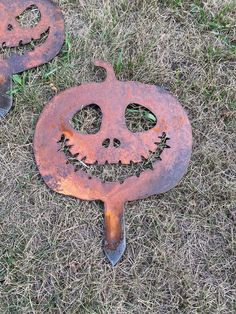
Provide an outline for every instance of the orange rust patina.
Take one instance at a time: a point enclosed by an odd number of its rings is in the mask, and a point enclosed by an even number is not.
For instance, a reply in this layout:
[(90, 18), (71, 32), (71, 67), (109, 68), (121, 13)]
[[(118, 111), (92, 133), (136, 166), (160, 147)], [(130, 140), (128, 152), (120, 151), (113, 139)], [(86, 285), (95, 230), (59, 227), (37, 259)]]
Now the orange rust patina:
[[(64, 41), (64, 22), (62, 14), (58, 6), (56, 6), (51, 0), (0, 0), (0, 48), (11, 48), (22, 47), (30, 43), (35, 46), (33, 50), (27, 51), (23, 54), (12, 53), (9, 58), (5, 59), (0, 57), (0, 117), (4, 117), (10, 109), (12, 105), (12, 97), (8, 95), (11, 88), (11, 75), (38, 66), (47, 62), (54, 58), (56, 54), (60, 51)], [(17, 17), (26, 10), (32, 6), (36, 6), (40, 13), (40, 19), (38, 23), (35, 27), (24, 27), (19, 24)], [(42, 37), (42, 42), (37, 45), (37, 41), (41, 39)]]
[[(136, 82), (120, 82), (116, 78), (111, 65), (102, 61), (96, 61), (95, 65), (105, 68), (108, 74), (105, 82), (85, 84), (65, 91), (54, 97), (46, 107), (41, 115), (37, 124), (34, 141), (34, 149), (37, 166), (46, 184), (56, 192), (85, 200), (100, 200), (104, 201), (105, 233), (105, 253), (113, 265), (120, 259), (125, 248), (124, 211), (125, 202), (143, 198), (156, 194), (163, 193), (174, 187), (185, 173), (190, 159), (192, 147), (192, 138), (191, 127), (187, 115), (177, 100), (167, 92), (155, 86), (143, 84)], [(76, 169), (68, 161), (64, 152), (60, 150), (60, 139), (64, 136), (72, 156), (88, 165), (109, 163), (114, 164), (120, 163), (125, 164), (141, 162), (142, 158), (148, 158), (150, 153), (155, 151), (158, 140), (164, 132), (168, 137), (168, 149), (164, 149), (161, 156), (162, 160), (156, 161), (153, 165), (153, 169), (144, 170), (139, 177), (133, 176), (128, 177), (123, 183), (117, 182), (103, 182), (97, 177), (89, 175), (84, 171)], [(70, 122), (73, 116), (85, 106), (91, 104), (96, 104), (100, 106), (103, 115), (101, 128), (97, 134), (81, 134), (72, 128)], [(141, 104), (153, 112), (157, 118), (157, 125), (148, 131), (137, 133), (133, 133), (127, 129), (125, 121), (125, 111), (127, 106), (132, 103)], [(120, 140), (120, 147), (106, 146), (101, 145), (106, 138)]]

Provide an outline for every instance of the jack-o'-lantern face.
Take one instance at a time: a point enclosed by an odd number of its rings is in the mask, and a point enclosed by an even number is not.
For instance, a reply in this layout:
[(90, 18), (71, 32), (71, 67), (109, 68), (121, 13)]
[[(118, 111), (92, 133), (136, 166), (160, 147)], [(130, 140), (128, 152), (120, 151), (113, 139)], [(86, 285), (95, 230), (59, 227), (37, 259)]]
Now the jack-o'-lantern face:
[[(72, 144), (72, 137), (68, 135), (68, 131), (64, 132), (59, 142), (61, 146), (60, 151), (64, 152), (68, 163), (74, 165), (75, 171), (82, 170), (87, 173), (90, 180), (94, 177), (100, 178), (101, 182), (118, 182), (122, 183), (128, 178), (132, 176), (140, 177), (138, 176), (147, 169), (153, 169), (153, 164), (160, 159), (160, 155), (164, 149), (169, 148), (168, 143), (169, 137), (163, 132), (158, 138), (154, 130), (157, 123), (157, 118), (152, 112), (143, 106), (136, 104), (130, 104), (126, 107), (124, 98), (124, 106), (121, 112), (115, 111), (113, 116), (107, 114), (105, 119), (103, 112), (110, 109), (101, 103), (100, 106), (94, 104), (83, 106), (74, 116), (69, 124), (74, 128), (70, 130), (75, 134), (80, 134), (79, 139), (73, 139), (76, 144)], [(137, 139), (139, 144), (143, 143), (142, 148), (136, 151)], [(157, 140), (152, 142), (152, 134), (151, 130), (154, 131), (153, 137)]]
[[(64, 23), (62, 15), (58, 7), (49, 0), (22, 0), (18, 1), (12, 0), (1, 0), (0, 3), (0, 117), (5, 115), (9, 110), (12, 104), (11, 98), (6, 95), (11, 86), (10, 76), (15, 73), (18, 73), (31, 68), (38, 66), (51, 60), (59, 51), (64, 41)], [(32, 9), (38, 12), (38, 16), (34, 23), (21, 23), (20, 18), (23, 14)]]
[[(107, 78), (104, 82), (87, 84), (66, 91), (58, 95), (47, 105), (38, 122), (35, 135), (34, 146), (37, 165), (47, 185), (54, 190), (60, 193), (88, 200), (100, 199), (105, 203), (105, 252), (114, 265), (122, 254), (125, 246), (123, 218), (124, 204), (127, 201), (143, 198), (151, 195), (165, 192), (175, 186), (185, 173), (191, 153), (192, 140), (190, 123), (185, 112), (175, 98), (155, 86), (142, 84), (137, 82), (121, 82), (116, 79), (111, 65), (97, 60), (96, 65), (106, 68), (107, 72)], [(91, 173), (86, 169), (92, 165), (94, 168), (109, 165), (127, 166), (134, 163), (137, 165), (152, 158), (152, 169), (141, 169), (138, 175), (132, 173), (123, 181), (104, 182), (95, 174)], [(95, 134), (84, 134), (74, 129), (71, 122), (76, 113), (91, 104), (96, 104), (100, 109), (102, 116), (100, 128)], [(157, 120), (152, 127), (141, 132), (131, 132), (127, 126), (125, 114), (129, 104), (137, 104), (147, 108)], [(155, 158), (160, 152), (160, 148), (162, 152), (161, 158)], [(62, 143), (66, 145), (66, 152), (62, 148)], [(83, 164), (83, 168), (77, 166)]]
[[(64, 39), (64, 24), (62, 15), (58, 7), (49, 0), (23, 0), (19, 1), (7, 0), (2, 0), (0, 3), (0, 47), (7, 48), (12, 48), (17, 47), (21, 48), (25, 45), (30, 43), (35, 46), (33, 50), (21, 56), (16, 53), (11, 57), (4, 61), (11, 67), (12, 73), (20, 72), (26, 69), (33, 67), (50, 60), (60, 49)], [(34, 23), (21, 23), (20, 18), (24, 13), (32, 9), (37, 12), (38, 16)], [(44, 40), (38, 44), (37, 42), (42, 36)], [(3, 63), (1, 61), (0, 66), (3, 67)]]
[[(0, 28), (2, 34), (1, 39), (1, 45), (9, 48), (18, 47), (29, 43), (33, 40), (34, 41), (38, 40), (50, 27), (50, 19), (45, 15), (44, 22), (44, 26), (40, 25), (40, 21), (42, 17), (39, 8), (34, 5), (30, 5), (34, 2), (26, 1), (14, 1), (9, 6), (9, 1), (3, 1), (0, 5), (1, 11), (0, 15), (1, 19)], [(26, 23), (21, 23), (20, 17), (30, 10), (33, 18), (33, 10), (38, 17), (34, 16), (35, 21), (30, 22)], [(41, 4), (41, 12), (43, 10)]]
[[(65, 130), (63, 133), (67, 140), (66, 145), (70, 147), (69, 150), (72, 155), (77, 154), (78, 160), (82, 160), (88, 164), (92, 164), (97, 163), (98, 165), (106, 163), (113, 164), (130, 164), (130, 162), (136, 163), (141, 162), (143, 158), (148, 158), (150, 154), (154, 153), (157, 148), (157, 142), (159, 141), (155, 127), (156, 122), (152, 128), (138, 132), (133, 132), (128, 129), (125, 117), (127, 109), (130, 105), (128, 101), (129, 96), (125, 95), (122, 97), (117, 98), (117, 105), (114, 104), (115, 100), (111, 99), (110, 105), (105, 98), (97, 99), (96, 107), (100, 110), (101, 114), (100, 129), (92, 134), (81, 134), (79, 130), (73, 130), (73, 125), (65, 123)], [(132, 105), (143, 108), (142, 110), (148, 110), (148, 109), (137, 104)], [(81, 108), (81, 111), (86, 110), (86, 106)], [(154, 113), (150, 113), (154, 117), (155, 117)], [(114, 105), (117, 109), (113, 110)]]

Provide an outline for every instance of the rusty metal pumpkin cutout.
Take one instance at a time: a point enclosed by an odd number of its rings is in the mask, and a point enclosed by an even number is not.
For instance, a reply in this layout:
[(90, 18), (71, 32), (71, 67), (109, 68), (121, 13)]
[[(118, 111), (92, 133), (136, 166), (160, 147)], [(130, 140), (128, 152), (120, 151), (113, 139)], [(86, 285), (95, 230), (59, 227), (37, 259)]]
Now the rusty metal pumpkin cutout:
[[(37, 123), (34, 141), (34, 149), (37, 166), (46, 184), (56, 192), (85, 200), (100, 200), (104, 202), (105, 245), (104, 249), (107, 256), (113, 265), (117, 263), (125, 249), (124, 206), (125, 202), (139, 199), (166, 192), (175, 186), (185, 173), (190, 159), (192, 147), (192, 138), (191, 127), (187, 116), (182, 107), (175, 98), (165, 91), (153, 85), (148, 85), (136, 82), (122, 82), (117, 80), (111, 65), (102, 61), (95, 61), (95, 65), (105, 68), (107, 72), (107, 78), (103, 82), (86, 84), (66, 90), (55, 97), (46, 106)], [(102, 182), (99, 178), (88, 173), (84, 170), (76, 168), (70, 161), (61, 147), (62, 138), (66, 143), (70, 156), (86, 165), (121, 164), (127, 165), (131, 163), (138, 164), (156, 151), (164, 135), (165, 139), (161, 157), (154, 162), (151, 169), (144, 169), (138, 176), (132, 175), (123, 182)], [(157, 116), (157, 123), (153, 128), (143, 132), (133, 133), (127, 128), (125, 120), (125, 112), (128, 105), (133, 103), (144, 106)], [(97, 104), (102, 112), (102, 122), (100, 130), (95, 134), (81, 134), (71, 126), (71, 121), (74, 115), (83, 108), (91, 104)], [(113, 145), (115, 139), (119, 141), (119, 145)], [(104, 145), (104, 140), (108, 140), (108, 145)]]
[[(53, 59), (60, 50), (64, 41), (64, 22), (62, 14), (58, 6), (49, 0), (0, 0), (0, 49), (9, 48), (21, 49), (24, 50), (30, 43), (31, 48), (29, 52), (26, 48), (24, 53), (21, 55), (15, 52), (10, 54), (9, 58), (4, 58), (0, 56), (0, 117), (4, 117), (9, 111), (12, 105), (12, 98), (9, 94), (11, 87), (11, 78), (12, 74), (19, 73), (31, 68), (36, 67)], [(38, 23), (33, 27), (20, 24), (18, 18), (22, 14), (33, 7), (37, 8), (40, 14)]]

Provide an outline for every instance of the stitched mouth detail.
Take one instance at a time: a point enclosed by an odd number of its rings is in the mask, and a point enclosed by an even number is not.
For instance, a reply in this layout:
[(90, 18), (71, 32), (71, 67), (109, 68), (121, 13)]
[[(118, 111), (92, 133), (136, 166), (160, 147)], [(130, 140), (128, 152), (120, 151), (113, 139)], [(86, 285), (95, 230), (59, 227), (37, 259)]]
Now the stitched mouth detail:
[(74, 172), (81, 170), (88, 174), (88, 179), (95, 177), (99, 178), (103, 182), (120, 182), (121, 184), (128, 178), (134, 176), (139, 177), (141, 173), (148, 169), (153, 170), (153, 164), (158, 161), (161, 161), (161, 155), (164, 150), (171, 147), (166, 144), (169, 139), (164, 131), (163, 133), (159, 138), (159, 142), (154, 143), (158, 146), (154, 152), (150, 151), (148, 158), (143, 157), (141, 162), (131, 162), (130, 164), (114, 163), (110, 163), (109, 164), (107, 160), (104, 164), (99, 164), (97, 160), (94, 164), (85, 164), (86, 157), (80, 161), (76, 158), (79, 154), (79, 151), (77, 154), (73, 154), (69, 151), (72, 146), (67, 145), (68, 138), (63, 134), (58, 142), (60, 145), (59, 151), (64, 153), (67, 161), (66, 163), (74, 166)]
[(10, 57), (12, 54), (23, 55), (27, 52), (34, 51), (36, 47), (37, 47), (45, 43), (49, 35), (50, 30), (50, 26), (46, 31), (42, 33), (38, 39), (32, 39), (26, 43), (23, 44), (23, 40), (19, 41), (19, 45), (16, 47), (10, 47), (6, 46), (6, 44), (4, 41), (0, 46), (0, 58), (6, 59)]

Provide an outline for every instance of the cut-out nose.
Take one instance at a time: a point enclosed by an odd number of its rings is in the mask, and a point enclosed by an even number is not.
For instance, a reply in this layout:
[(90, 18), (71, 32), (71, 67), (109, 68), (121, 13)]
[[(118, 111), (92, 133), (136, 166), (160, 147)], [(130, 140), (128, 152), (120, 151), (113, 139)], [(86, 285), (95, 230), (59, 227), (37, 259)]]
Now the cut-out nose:
[(108, 148), (110, 144), (110, 139), (108, 138), (104, 140), (102, 144), (102, 146), (105, 146), (103, 147)]
[(112, 145), (115, 149), (116, 148), (120, 147), (121, 143), (121, 141), (119, 139), (115, 138), (111, 140), (110, 138), (107, 138), (103, 141), (102, 146), (106, 148), (107, 148)]
[(121, 143), (119, 139), (115, 138), (113, 140), (113, 146), (116, 148), (120, 147)]

